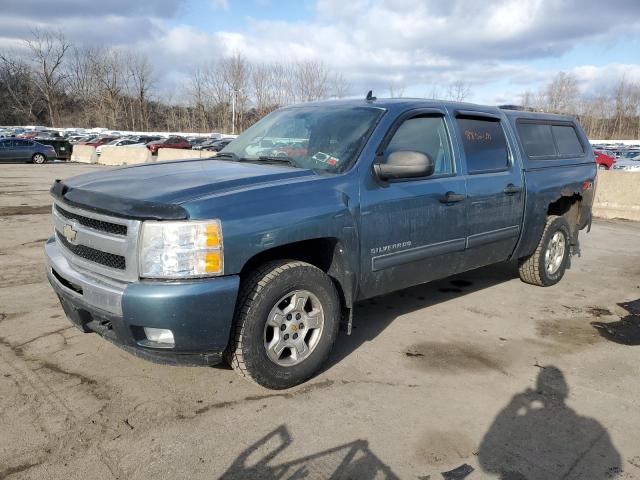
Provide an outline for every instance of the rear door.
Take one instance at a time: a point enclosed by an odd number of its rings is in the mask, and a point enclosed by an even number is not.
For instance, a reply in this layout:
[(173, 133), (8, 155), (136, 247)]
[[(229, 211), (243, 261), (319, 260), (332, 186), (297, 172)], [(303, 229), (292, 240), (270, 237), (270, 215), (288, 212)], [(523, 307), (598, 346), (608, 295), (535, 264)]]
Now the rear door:
[(464, 256), (466, 225), (466, 200), (465, 181), (454, 158), (450, 134), (451, 123), (442, 110), (434, 109), (422, 109), (408, 112), (392, 126), (378, 152), (380, 162), (392, 151), (418, 151), (431, 157), (436, 165), (433, 175), (421, 178), (399, 179), (383, 183), (371, 177), (361, 192), (361, 297), (368, 297), (454, 274), (461, 268)]
[(506, 260), (514, 249), (520, 234), (524, 204), (524, 186), (521, 168), (516, 162), (516, 158), (508, 140), (511, 136), (508, 126), (501, 116), (489, 112), (477, 111), (456, 111), (455, 116), (456, 130), (459, 138), (464, 162), (466, 185), (469, 207), (467, 211), (467, 246), (465, 258), (465, 268), (469, 269)]

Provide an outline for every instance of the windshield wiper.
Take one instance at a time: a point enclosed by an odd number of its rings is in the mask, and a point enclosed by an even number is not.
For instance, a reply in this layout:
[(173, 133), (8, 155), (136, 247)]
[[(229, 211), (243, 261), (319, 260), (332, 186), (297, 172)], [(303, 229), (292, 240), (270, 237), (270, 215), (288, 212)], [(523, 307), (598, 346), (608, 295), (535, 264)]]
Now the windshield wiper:
[(267, 162), (282, 163), (286, 163), (293, 167), (298, 167), (297, 163), (291, 158), (286, 156), (260, 156), (257, 158), (261, 161)]
[(235, 161), (240, 161), (245, 160), (240, 158), (234, 153), (232, 152), (224, 152), (222, 153), (217, 153), (213, 158), (212, 156), (213, 159), (220, 158), (229, 158)]

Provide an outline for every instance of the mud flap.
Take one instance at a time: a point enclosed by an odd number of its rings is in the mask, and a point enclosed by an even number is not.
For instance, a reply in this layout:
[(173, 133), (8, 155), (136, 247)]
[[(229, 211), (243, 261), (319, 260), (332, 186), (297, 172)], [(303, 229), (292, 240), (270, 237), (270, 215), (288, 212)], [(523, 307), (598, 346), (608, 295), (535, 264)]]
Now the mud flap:
[(353, 312), (353, 308), (343, 308), (342, 317), (340, 327), (341, 331), (345, 331), (347, 335), (351, 335), (352, 331)]

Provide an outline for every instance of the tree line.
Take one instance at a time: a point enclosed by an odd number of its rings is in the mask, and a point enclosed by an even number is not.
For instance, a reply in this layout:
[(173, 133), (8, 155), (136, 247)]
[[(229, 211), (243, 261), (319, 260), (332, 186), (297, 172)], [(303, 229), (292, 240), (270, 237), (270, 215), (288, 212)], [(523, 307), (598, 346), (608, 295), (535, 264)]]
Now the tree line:
[(527, 91), (522, 94), (522, 106), (541, 111), (577, 116), (589, 139), (615, 139), (620, 140), (631, 139), (640, 140), (640, 84), (629, 81), (625, 75), (620, 78), (608, 88), (594, 95), (586, 95), (580, 92), (576, 76), (570, 73), (560, 72), (545, 86), (536, 92)]
[(271, 64), (250, 62), (241, 55), (221, 58), (196, 70), (182, 88), (177, 99), (172, 93), (160, 92), (158, 85), (158, 73), (153, 63), (146, 55), (121, 49), (96, 46), (73, 45), (61, 32), (35, 30), (19, 49), (0, 51), (0, 125), (45, 125), (57, 127), (104, 127), (116, 130), (145, 131), (240, 132), (274, 109), (291, 103), (345, 97), (350, 87), (341, 74), (333, 72), (321, 61), (309, 61)]
[[(74, 45), (60, 32), (34, 30), (18, 49), (0, 51), (0, 125), (21, 125), (32, 124), (59, 127), (104, 127), (116, 130), (145, 131), (177, 131), (238, 133), (271, 111), (284, 105), (301, 102), (344, 97), (350, 93), (350, 86), (342, 74), (315, 60), (280, 63), (255, 63), (238, 54), (208, 63), (191, 73), (187, 82), (175, 93), (161, 92), (158, 85), (159, 73), (146, 55), (114, 47)], [(575, 75), (560, 71), (550, 83), (537, 91), (527, 91), (522, 94), (521, 106), (531, 109), (577, 116), (591, 139), (640, 139), (640, 85), (630, 81), (624, 76), (609, 88), (595, 95), (581, 93)], [(429, 96), (463, 101), (470, 96), (470, 84), (460, 80), (451, 84), (444, 90), (435, 85)], [(389, 97), (401, 97), (404, 93), (404, 86), (389, 85)]]

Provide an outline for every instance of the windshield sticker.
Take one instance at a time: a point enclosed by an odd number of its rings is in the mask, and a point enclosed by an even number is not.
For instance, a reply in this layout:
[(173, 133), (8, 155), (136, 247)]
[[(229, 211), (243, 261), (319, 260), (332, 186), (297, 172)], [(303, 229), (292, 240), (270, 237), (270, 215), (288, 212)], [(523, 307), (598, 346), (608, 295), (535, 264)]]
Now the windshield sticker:
[(340, 160), (337, 158), (323, 152), (318, 152), (311, 158), (316, 161), (320, 163), (324, 163), (330, 166), (334, 166), (338, 164)]

